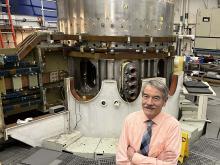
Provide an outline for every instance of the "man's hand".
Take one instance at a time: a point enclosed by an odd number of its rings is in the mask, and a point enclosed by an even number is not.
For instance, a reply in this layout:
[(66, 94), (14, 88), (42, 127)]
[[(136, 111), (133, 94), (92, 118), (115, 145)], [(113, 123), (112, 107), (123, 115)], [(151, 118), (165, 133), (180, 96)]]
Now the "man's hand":
[(135, 152), (136, 152), (134, 148), (130, 146), (128, 146), (127, 151), (127, 155), (130, 161), (131, 161)]
[(166, 151), (166, 152), (161, 153), (158, 158), (160, 159), (160, 158), (167, 162), (171, 162), (175, 160), (176, 158), (176, 154), (174, 152), (170, 151)]

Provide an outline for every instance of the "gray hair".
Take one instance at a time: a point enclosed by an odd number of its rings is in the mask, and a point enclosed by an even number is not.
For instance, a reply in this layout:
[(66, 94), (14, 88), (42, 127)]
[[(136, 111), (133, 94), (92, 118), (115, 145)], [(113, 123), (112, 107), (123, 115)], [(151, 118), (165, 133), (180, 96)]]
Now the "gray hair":
[(157, 89), (162, 92), (163, 98), (165, 100), (169, 99), (168, 98), (168, 89), (165, 83), (159, 80), (153, 79), (155, 80), (150, 80), (145, 83), (142, 90), (142, 97), (144, 93), (144, 88), (145, 90), (146, 86), (152, 86), (156, 88)]

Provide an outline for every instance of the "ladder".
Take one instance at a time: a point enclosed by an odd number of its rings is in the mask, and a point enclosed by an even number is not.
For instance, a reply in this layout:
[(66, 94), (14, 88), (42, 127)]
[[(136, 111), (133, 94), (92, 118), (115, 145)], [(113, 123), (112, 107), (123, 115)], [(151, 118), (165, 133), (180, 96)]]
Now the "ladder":
[(0, 42), (1, 48), (4, 48), (4, 44), (3, 39), (1, 32), (1, 28), (0, 30)]
[(10, 7), (9, 0), (5, 0), (5, 4), (1, 4), (1, 7), (5, 7), (7, 12), (9, 27), (9, 31), (5, 31), (3, 32), (1, 28), (0, 31), (0, 44), (3, 49), (5, 46), (6, 45), (3, 43), (6, 43), (4, 42), (9, 43), (9, 41), (3, 41), (3, 34), (11, 34), (12, 36), (13, 41), (14, 45), (15, 48), (17, 46), (16, 37), (15, 31), (14, 28), (11, 14), (10, 9)]

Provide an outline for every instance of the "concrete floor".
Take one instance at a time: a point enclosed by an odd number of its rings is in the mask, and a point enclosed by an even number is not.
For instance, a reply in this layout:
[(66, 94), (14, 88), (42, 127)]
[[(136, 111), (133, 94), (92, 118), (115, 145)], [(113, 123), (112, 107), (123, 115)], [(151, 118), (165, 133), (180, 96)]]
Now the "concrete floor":
[[(220, 165), (220, 164), (217, 163), (220, 162), (220, 135), (217, 137), (220, 127), (220, 87), (218, 87), (212, 86), (217, 95), (218, 96), (209, 98), (207, 112), (207, 118), (213, 122), (208, 124), (207, 125), (206, 134), (199, 140), (192, 145), (190, 149), (190, 156), (189, 158), (185, 160), (184, 165)], [(14, 162), (17, 162), (26, 158), (35, 152), (38, 149), (34, 149), (26, 145), (19, 142), (15, 141), (12, 140), (0, 147), (0, 162), (3, 162), (3, 164), (8, 165), (16, 165), (18, 164)]]

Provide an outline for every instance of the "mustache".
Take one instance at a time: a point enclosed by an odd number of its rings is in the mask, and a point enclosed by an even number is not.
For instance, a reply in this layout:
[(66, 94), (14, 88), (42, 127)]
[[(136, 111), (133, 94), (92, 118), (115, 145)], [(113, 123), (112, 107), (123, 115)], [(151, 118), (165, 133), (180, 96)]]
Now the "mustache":
[(156, 107), (148, 105), (143, 105), (144, 108), (151, 109), (151, 110), (156, 108)]

